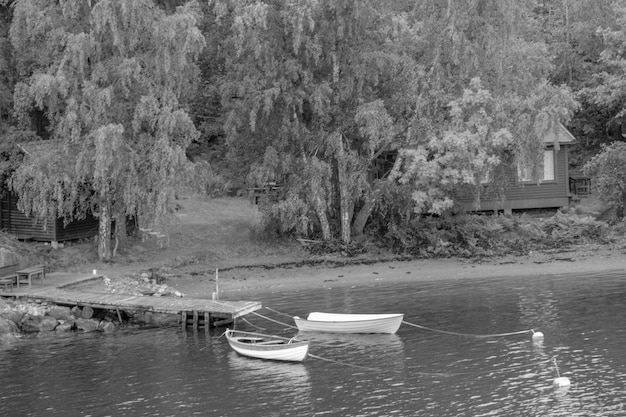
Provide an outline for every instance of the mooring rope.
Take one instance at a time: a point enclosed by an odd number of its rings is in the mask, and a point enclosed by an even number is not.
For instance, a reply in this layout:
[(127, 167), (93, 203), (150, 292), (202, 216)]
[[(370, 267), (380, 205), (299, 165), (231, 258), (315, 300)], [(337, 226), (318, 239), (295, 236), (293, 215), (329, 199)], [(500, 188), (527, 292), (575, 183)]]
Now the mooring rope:
[(547, 363), (552, 362), (553, 358), (542, 360), (543, 361), (534, 362), (527, 364), (512, 365), (507, 367), (492, 369), (479, 370), (475, 371), (451, 372), (428, 373), (424, 372), (416, 372), (420, 374), (432, 376), (460, 376), (464, 375), (487, 374), (501, 372), (517, 369), (530, 367)]
[[(531, 333), (535, 333), (534, 329), (530, 329), (512, 332), (492, 334), (473, 334), (456, 332), (441, 330), (409, 322), (403, 320), (402, 323), (407, 325), (424, 330), (445, 334), (459, 336), (479, 338), (492, 338), (526, 334)], [(268, 317), (254, 311), (250, 313), (260, 317), (291, 329), (297, 329), (297, 327), (274, 319)], [(268, 307), (263, 307), (266, 309), (277, 314), (292, 318), (293, 316)], [(245, 321), (254, 327), (257, 327), (248, 321)], [(217, 302), (221, 304), (228, 305), (227, 303)]]
[(379, 368), (375, 368), (358, 365), (348, 363), (334, 360), (322, 357), (309, 353), (308, 352), (308, 356), (317, 359), (340, 365), (345, 366), (376, 372), (383, 372), (384, 370)]
[[(528, 364), (519, 364), (497, 369), (487, 369), (475, 371), (451, 372), (431, 372), (411, 371), (415, 374), (426, 376), (438, 376), (447, 377), (467, 375), (487, 374), (534, 366), (550, 362), (553, 362), (558, 374), (558, 368), (555, 357), (541, 361)], [(480, 335), (446, 331), (432, 328), (408, 322), (403, 320), (402, 323), (407, 325), (425, 330), (451, 335), (481, 338), (499, 337), (524, 334), (529, 333), (535, 333), (534, 329), (505, 333)], [(391, 371), (388, 369), (375, 368), (357, 365), (322, 357), (309, 352), (307, 356), (320, 360), (335, 364), (373, 372), (380, 372)], [(285, 327), (293, 329), (298, 329), (296, 327), (253, 311), (250, 313), (257, 316)], [(292, 318), (293, 316), (276, 310), (269, 307), (263, 307), (268, 310), (277, 314)], [(240, 318), (249, 325), (258, 329), (265, 330), (265, 328), (259, 327), (248, 321), (244, 316)], [(403, 372), (403, 370), (390, 370), (393, 372)]]
[(247, 320), (245, 317), (241, 317), (241, 320), (248, 324), (250, 326), (258, 330), (267, 330), (267, 329), (256, 325)]
[(268, 317), (260, 314), (254, 311), (253, 311), (250, 313), (260, 317), (272, 322), (273, 322), (292, 329), (297, 329), (297, 327), (293, 326), (288, 324)]
[[(448, 377), (468, 375), (488, 374), (507, 371), (521, 368), (525, 368), (543, 364), (555, 361), (554, 358), (544, 360), (527, 364), (514, 365), (502, 368), (494, 369), (487, 369), (475, 371), (451, 372), (435, 372), (409, 371), (413, 374), (428, 376), (435, 376)], [(309, 353), (308, 354), (310, 357), (339, 365), (375, 372), (391, 372), (400, 373), (406, 370), (394, 369), (387, 369), (368, 367), (330, 359)]]
[(454, 332), (436, 329), (412, 323), (406, 321), (402, 321), (402, 323), (410, 326), (434, 332), (451, 335), (470, 337), (483, 338), (501, 337), (514, 335), (518, 335), (530, 333), (534, 333), (533, 329), (524, 330), (520, 331), (506, 333), (490, 334), (473, 334)]
[[(403, 320), (402, 323), (407, 325), (421, 329), (444, 334), (459, 336), (482, 338), (505, 337), (505, 336), (520, 335), (530, 333), (536, 333), (533, 329), (504, 333), (492, 334), (473, 334), (454, 332), (436, 329), (409, 322)], [(277, 314), (292, 318), (293, 316), (268, 307), (263, 307), (266, 309)], [(290, 328), (294, 328), (296, 327), (276, 321), (275, 322), (286, 326)], [(265, 318), (265, 317), (253, 312), (253, 313)]]

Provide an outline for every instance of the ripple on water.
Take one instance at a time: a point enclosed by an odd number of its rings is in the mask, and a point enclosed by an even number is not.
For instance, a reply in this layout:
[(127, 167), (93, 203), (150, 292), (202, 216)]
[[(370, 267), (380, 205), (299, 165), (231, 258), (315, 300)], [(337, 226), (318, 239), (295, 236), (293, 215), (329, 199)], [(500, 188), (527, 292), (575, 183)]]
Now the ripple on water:
[[(112, 335), (70, 335), (58, 338), (22, 338), (0, 350), (0, 415), (59, 415), (172, 416), (187, 415), (246, 416), (250, 415), (303, 416), (341, 415), (346, 416), (538, 416), (623, 416), (626, 380), (626, 332), (620, 319), (626, 315), (626, 283), (619, 274), (592, 274), (585, 276), (555, 276), (374, 285), (363, 288), (337, 288), (298, 293), (261, 295), (262, 304), (289, 315), (305, 316), (311, 311), (348, 312), (403, 312), (406, 321), (446, 331), (471, 334), (496, 334), (529, 329), (541, 331), (546, 336), (540, 344), (532, 341), (529, 334), (484, 339), (431, 332), (403, 325), (396, 335), (346, 335), (302, 334), (311, 340), (311, 353), (319, 357), (292, 364), (268, 362), (241, 357), (231, 351), (220, 332), (174, 328), (119, 332)], [(249, 322), (265, 328), (267, 333), (294, 334), (291, 318), (266, 310), (262, 314), (284, 323), (285, 327), (251, 315)], [(551, 387), (557, 372), (571, 379), (571, 388), (559, 392)]]

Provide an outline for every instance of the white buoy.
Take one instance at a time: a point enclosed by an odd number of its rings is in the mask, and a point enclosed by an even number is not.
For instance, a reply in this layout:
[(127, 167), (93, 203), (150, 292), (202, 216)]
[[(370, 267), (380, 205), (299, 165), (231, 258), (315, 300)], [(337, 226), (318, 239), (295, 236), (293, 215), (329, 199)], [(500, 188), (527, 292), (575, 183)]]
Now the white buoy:
[(554, 389), (556, 389), (560, 390), (569, 388), (571, 384), (569, 378), (565, 377), (558, 377), (554, 379), (553, 384)]
[(553, 360), (557, 376), (558, 377), (553, 380), (553, 385), (554, 389), (559, 390), (568, 390), (571, 384), (569, 378), (565, 377), (561, 377), (560, 374), (558, 366), (556, 360), (556, 358), (553, 358)]
[(94, 274), (92, 275), (97, 275), (97, 270), (95, 269), (93, 269), (92, 273)]
[(543, 341), (544, 337), (544, 334), (541, 332), (536, 332), (533, 330), (531, 330), (533, 334), (532, 335), (532, 340), (535, 341)]

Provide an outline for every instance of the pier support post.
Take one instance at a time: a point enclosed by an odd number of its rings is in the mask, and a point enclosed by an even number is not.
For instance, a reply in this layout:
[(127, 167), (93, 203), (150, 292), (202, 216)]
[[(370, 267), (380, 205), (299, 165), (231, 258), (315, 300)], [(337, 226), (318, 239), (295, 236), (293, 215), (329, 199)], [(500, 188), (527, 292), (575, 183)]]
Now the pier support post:
[(123, 325), (123, 322), (121, 314), (119, 308), (116, 308), (117, 315), (120, 325)]
[(198, 327), (198, 312), (197, 310), (193, 310), (193, 323), (192, 325), (194, 329), (197, 329)]

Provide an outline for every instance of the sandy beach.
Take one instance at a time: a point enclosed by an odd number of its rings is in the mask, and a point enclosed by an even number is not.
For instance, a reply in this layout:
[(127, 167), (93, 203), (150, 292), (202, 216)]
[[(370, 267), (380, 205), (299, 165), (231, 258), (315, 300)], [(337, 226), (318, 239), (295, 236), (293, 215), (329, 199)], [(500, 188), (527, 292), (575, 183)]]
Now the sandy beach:
[[(626, 271), (626, 257), (618, 247), (597, 249), (587, 252), (581, 249), (557, 256), (546, 254), (532, 254), (527, 257), (518, 257), (491, 259), (481, 262), (451, 259), (434, 259), (382, 262), (370, 264), (356, 264), (338, 267), (320, 265), (304, 267), (279, 267), (273, 268), (265, 266), (228, 269), (217, 273), (220, 296), (227, 299), (236, 299), (253, 298), (257, 295), (352, 286), (368, 286), (374, 284), (445, 280), (491, 278), (589, 273), (590, 274), (613, 271)], [(202, 276), (172, 278), (168, 283), (189, 296), (208, 296), (215, 290), (215, 274), (208, 273)]]

